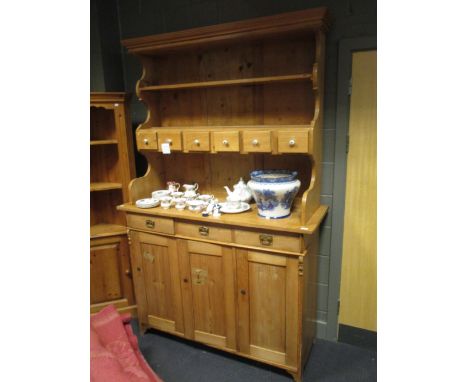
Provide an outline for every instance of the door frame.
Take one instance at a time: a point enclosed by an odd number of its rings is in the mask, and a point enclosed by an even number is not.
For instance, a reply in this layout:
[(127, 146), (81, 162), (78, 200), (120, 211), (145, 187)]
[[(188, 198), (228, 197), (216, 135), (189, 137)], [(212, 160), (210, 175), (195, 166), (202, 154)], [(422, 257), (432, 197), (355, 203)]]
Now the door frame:
[(341, 40), (339, 46), (338, 65), (336, 121), (336, 133), (334, 165), (334, 175), (331, 243), (329, 280), (327, 330), (327, 338), (334, 341), (338, 341), (338, 307), (340, 295), (341, 273), (343, 246), (344, 217), (346, 186), (347, 155), (346, 151), (350, 112), (350, 100), (349, 89), (352, 70), (352, 53), (362, 51), (377, 50), (377, 36), (345, 39)]

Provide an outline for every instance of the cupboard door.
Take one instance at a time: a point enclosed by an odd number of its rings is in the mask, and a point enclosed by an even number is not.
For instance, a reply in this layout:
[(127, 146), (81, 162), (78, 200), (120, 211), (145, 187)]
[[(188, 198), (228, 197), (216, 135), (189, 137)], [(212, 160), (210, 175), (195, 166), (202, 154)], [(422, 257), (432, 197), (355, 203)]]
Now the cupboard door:
[(178, 244), (179, 258), (181, 269), (185, 324), (187, 337), (191, 338), (204, 343), (218, 347), (236, 350), (236, 337), (235, 286), (234, 282), (235, 266), (232, 248), (206, 243), (179, 239)]
[[(132, 245), (137, 257), (135, 263), (137, 276), (135, 282), (137, 293), (140, 297), (138, 301), (139, 307), (146, 317), (142, 317), (144, 323), (161, 330), (183, 335), (184, 331), (181, 297), (179, 269), (175, 239), (138, 232), (132, 232)], [(142, 302), (145, 306), (141, 307)]]
[(239, 326), (239, 348), (240, 352), (265, 360), (284, 365), (297, 366), (298, 348), (298, 305), (299, 301), (298, 278), (298, 258), (245, 250), (237, 250), (237, 282)]
[(117, 306), (121, 310), (132, 305), (134, 301), (132, 283), (130, 276), (130, 262), (128, 256), (128, 250), (125, 236), (116, 236), (112, 237), (95, 239), (91, 240), (90, 253), (90, 293), (91, 313), (96, 313), (105, 306), (111, 303)]

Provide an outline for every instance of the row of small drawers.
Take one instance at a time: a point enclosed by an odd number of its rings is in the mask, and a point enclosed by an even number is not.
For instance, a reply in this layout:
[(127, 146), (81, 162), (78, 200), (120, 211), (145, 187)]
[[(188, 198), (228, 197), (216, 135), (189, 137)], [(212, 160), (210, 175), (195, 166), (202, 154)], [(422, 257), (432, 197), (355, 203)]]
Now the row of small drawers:
[(157, 217), (131, 214), (127, 214), (127, 223), (129, 228), (131, 228), (167, 234), (173, 234), (186, 237), (217, 241), (223, 243), (232, 243), (249, 246), (280, 250), (298, 253), (303, 252), (303, 242), (300, 235), (282, 233), (280, 234), (265, 231), (241, 229), (232, 229), (215, 225), (209, 224), (188, 223), (184, 221), (175, 221), (170, 218)]
[(220, 131), (198, 130), (175, 130), (150, 128), (151, 129), (140, 129), (136, 135), (138, 150), (161, 150), (161, 143), (169, 143), (171, 151), (198, 152), (255, 152), (304, 153), (309, 153), (309, 129), (296, 129), (280, 130), (273, 132), (269, 130), (245, 130), (241, 131), (233, 130)]

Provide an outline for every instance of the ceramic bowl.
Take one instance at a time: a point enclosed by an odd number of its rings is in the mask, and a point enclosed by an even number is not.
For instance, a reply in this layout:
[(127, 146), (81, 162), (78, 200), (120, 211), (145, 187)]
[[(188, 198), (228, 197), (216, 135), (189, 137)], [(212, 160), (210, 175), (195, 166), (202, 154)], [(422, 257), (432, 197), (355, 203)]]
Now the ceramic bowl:
[(196, 200), (189, 200), (185, 203), (188, 205), (189, 210), (194, 211), (200, 211), (204, 205), (204, 202), (201, 200), (194, 199)]
[(299, 190), (301, 184), (300, 180), (296, 179), (298, 174), (296, 171), (280, 170), (258, 170), (251, 173), (251, 179), (248, 183), (248, 186), (252, 192), (258, 208), (258, 214), (262, 217), (275, 219), (288, 217), (291, 212), (291, 208), (295, 197)]

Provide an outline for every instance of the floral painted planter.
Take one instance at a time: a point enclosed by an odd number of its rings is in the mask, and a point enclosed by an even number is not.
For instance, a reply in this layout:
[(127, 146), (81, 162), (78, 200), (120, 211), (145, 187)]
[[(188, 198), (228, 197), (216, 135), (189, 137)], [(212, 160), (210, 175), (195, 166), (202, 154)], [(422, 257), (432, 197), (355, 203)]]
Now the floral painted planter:
[(247, 183), (252, 192), (258, 208), (258, 214), (262, 217), (275, 219), (289, 217), (292, 204), (301, 184), (300, 180), (296, 179), (297, 175), (297, 171), (279, 170), (257, 170), (250, 173), (251, 180)]

